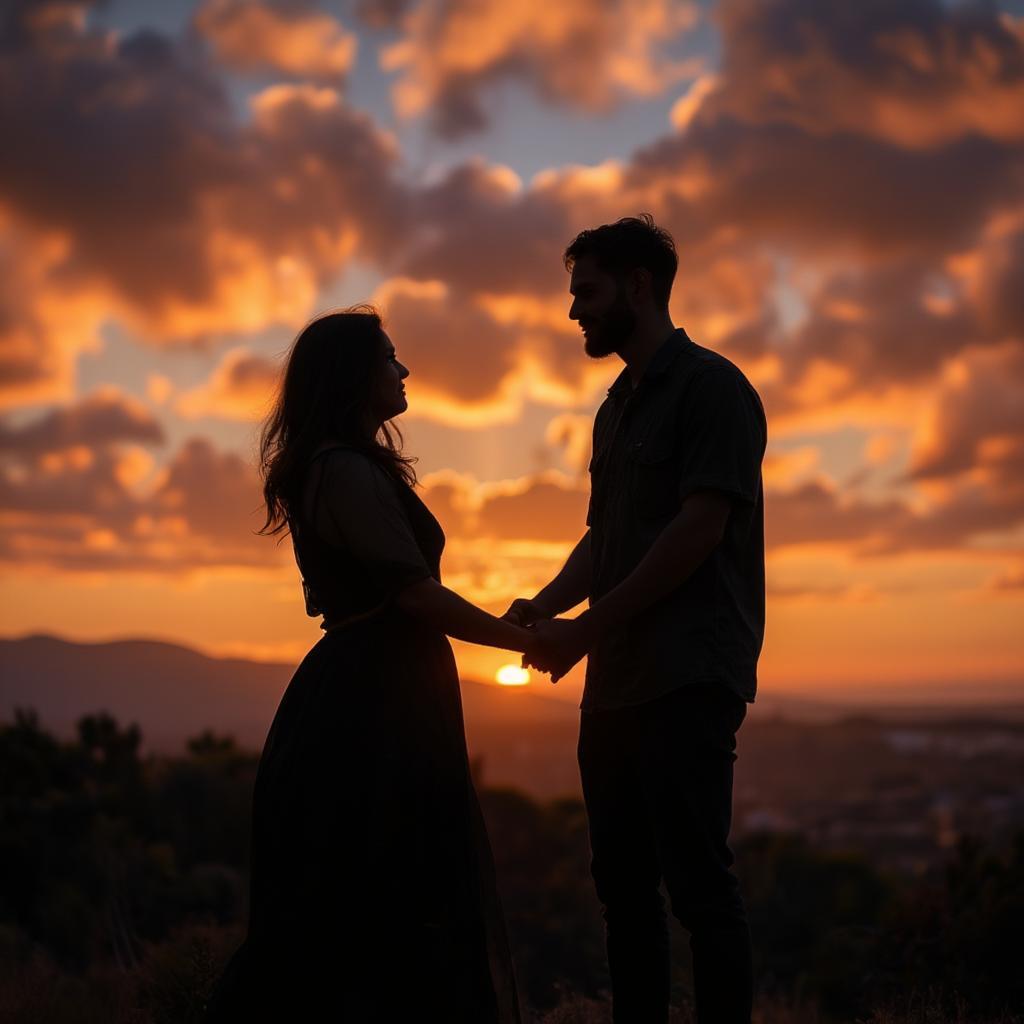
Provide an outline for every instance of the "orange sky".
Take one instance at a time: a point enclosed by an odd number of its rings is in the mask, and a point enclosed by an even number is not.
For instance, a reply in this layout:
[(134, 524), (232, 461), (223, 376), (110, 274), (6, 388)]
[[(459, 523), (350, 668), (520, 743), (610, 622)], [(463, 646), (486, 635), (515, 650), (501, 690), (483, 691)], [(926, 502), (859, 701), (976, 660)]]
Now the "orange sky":
[[(560, 251), (577, 230), (647, 209), (676, 236), (681, 258), (671, 313), (696, 341), (727, 354), (760, 390), (770, 422), (765, 470), (769, 600), (761, 688), (853, 697), (958, 692), (965, 700), (1024, 690), (1024, 20), (1016, 4), (973, 11), (955, 4), (879, 5), (771, 0), (691, 4), (654, 0), (589, 3), (369, 2), (341, 21), (326, 6), (231, 0), (168, 4), (153, 23), (124, 3), (19, 2), (2, 31), (0, 94), (6, 153), (0, 164), (0, 556), (4, 635), (46, 631), (77, 639), (154, 636), (218, 652), (298, 660), (319, 632), (305, 615), (290, 547), (251, 534), (261, 521), (253, 456), (256, 432), (293, 334), (318, 310), (368, 299), (379, 303), (410, 379), (403, 427), (430, 505), (446, 530), (445, 582), (495, 612), (548, 580), (584, 529), (591, 418), (621, 364), (587, 360), (571, 321)], [(457, 645), (464, 673), (491, 678), (510, 655)], [(579, 669), (557, 692), (578, 698)]]

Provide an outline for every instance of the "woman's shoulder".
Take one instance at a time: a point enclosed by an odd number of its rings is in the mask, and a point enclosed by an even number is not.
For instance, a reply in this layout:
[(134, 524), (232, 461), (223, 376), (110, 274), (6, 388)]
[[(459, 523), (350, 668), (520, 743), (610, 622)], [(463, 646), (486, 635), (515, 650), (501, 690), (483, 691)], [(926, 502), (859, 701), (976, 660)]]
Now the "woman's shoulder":
[(356, 491), (370, 487), (379, 488), (382, 484), (393, 488), (395, 483), (390, 474), (368, 453), (353, 446), (338, 442), (331, 442), (319, 446), (309, 461), (323, 461), (324, 479), (328, 479), (350, 491)]

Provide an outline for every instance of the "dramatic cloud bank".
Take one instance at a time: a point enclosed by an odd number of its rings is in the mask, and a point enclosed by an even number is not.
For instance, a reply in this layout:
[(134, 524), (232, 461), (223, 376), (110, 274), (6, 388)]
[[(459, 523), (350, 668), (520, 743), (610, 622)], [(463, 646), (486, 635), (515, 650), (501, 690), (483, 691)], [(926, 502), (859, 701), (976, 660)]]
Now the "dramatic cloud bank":
[(676, 0), (610, 0), (597, 5), (586, 0), (563, 0), (558, 4), (529, 0), (513, 4), (472, 0), (429, 0), (419, 3), (371, 2), (363, 5), (364, 16), (375, 23), (398, 25), (402, 37), (382, 51), (382, 67), (402, 73), (393, 91), (397, 109), (404, 117), (428, 114), (439, 135), (452, 138), (486, 127), (489, 121), (484, 97), (492, 86), (502, 81), (519, 81), (531, 87), (543, 100), (589, 111), (606, 111), (625, 96), (651, 96), (694, 71), (698, 64), (671, 59), (662, 52), (666, 42), (694, 27), (699, 18), (697, 5)]
[[(222, 568), (281, 574), (291, 553), (252, 533), (261, 523), (259, 486), (250, 459), (200, 428), (252, 426), (271, 402), (281, 366), (258, 336), (287, 341), (349, 272), (365, 273), (410, 377), (411, 417), (472, 432), (520, 422), (537, 405), (543, 440), (568, 472), (534, 472), (506, 480), (472, 478), (453, 449), (448, 471), (428, 476), (423, 492), (448, 532), (450, 576), (483, 598), (531, 586), (557, 565), (584, 526), (590, 417), (619, 364), (586, 360), (568, 310), (562, 249), (579, 229), (647, 209), (676, 236), (681, 260), (671, 311), (694, 339), (731, 357), (759, 388), (769, 414), (768, 541), (774, 564), (815, 557), (842, 559), (851, 575), (924, 554), (983, 565), (984, 592), (994, 601), (1020, 597), (1024, 484), (1024, 22), (991, 4), (724, 0), (707, 9), (664, 1), (555, 4), (365, 0), (340, 22), (313, 3), (203, 0), (179, 34), (101, 30), (93, 4), (15, 0), (0, 14), (0, 114), (6, 129), (0, 168), (0, 437), (0, 559), (13, 569), (180, 574)], [(488, 158), (440, 160), (421, 176), (416, 157), (350, 98), (358, 64), (378, 56), (361, 34), (371, 24), (402, 127), (418, 119), (442, 141), (500, 125), (494, 96), (509, 84), (568, 117), (659, 98), (672, 115), (644, 147), (588, 166), (556, 165), (528, 181)], [(165, 365), (148, 377), (147, 402), (124, 385), (82, 393), (77, 372), (112, 324), (155, 359), (206, 355), (201, 378), (174, 384)], [(774, 581), (774, 600), (862, 601), (875, 585), (815, 578)], [(717, 47), (697, 61), (679, 55), (710, 23)]]

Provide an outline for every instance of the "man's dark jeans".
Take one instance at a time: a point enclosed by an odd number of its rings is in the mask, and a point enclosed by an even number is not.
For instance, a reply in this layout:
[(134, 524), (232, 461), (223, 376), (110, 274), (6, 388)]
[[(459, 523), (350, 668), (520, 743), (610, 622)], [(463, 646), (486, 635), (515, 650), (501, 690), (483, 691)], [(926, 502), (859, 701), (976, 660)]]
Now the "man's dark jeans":
[(723, 687), (695, 683), (639, 706), (582, 714), (578, 754), (591, 837), (593, 878), (604, 912), (616, 1024), (664, 1024), (668, 1015), (670, 982), (669, 933), (659, 886), (664, 880), (674, 914), (690, 933), (697, 1014), (701, 1024), (749, 1024), (752, 998), (752, 973), (749, 931), (727, 841), (730, 829), (735, 735), (747, 711), (743, 700)]

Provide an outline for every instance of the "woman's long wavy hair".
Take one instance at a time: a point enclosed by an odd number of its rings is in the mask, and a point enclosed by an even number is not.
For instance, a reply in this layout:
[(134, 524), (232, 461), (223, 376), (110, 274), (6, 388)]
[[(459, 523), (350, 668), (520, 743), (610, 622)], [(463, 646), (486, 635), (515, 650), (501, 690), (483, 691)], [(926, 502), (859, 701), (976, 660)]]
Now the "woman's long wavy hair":
[(297, 511), (305, 471), (315, 450), (326, 441), (335, 440), (364, 452), (395, 478), (415, 486), (414, 459), (402, 455), (402, 435), (396, 424), (383, 423), (375, 437), (366, 428), (375, 376), (380, 372), (383, 345), (381, 316), (374, 307), (364, 304), (317, 317), (300, 332), (290, 351), (274, 405), (262, 427), (260, 441), (260, 469), (267, 520), (258, 533), (274, 535), (291, 528), (291, 519)]

